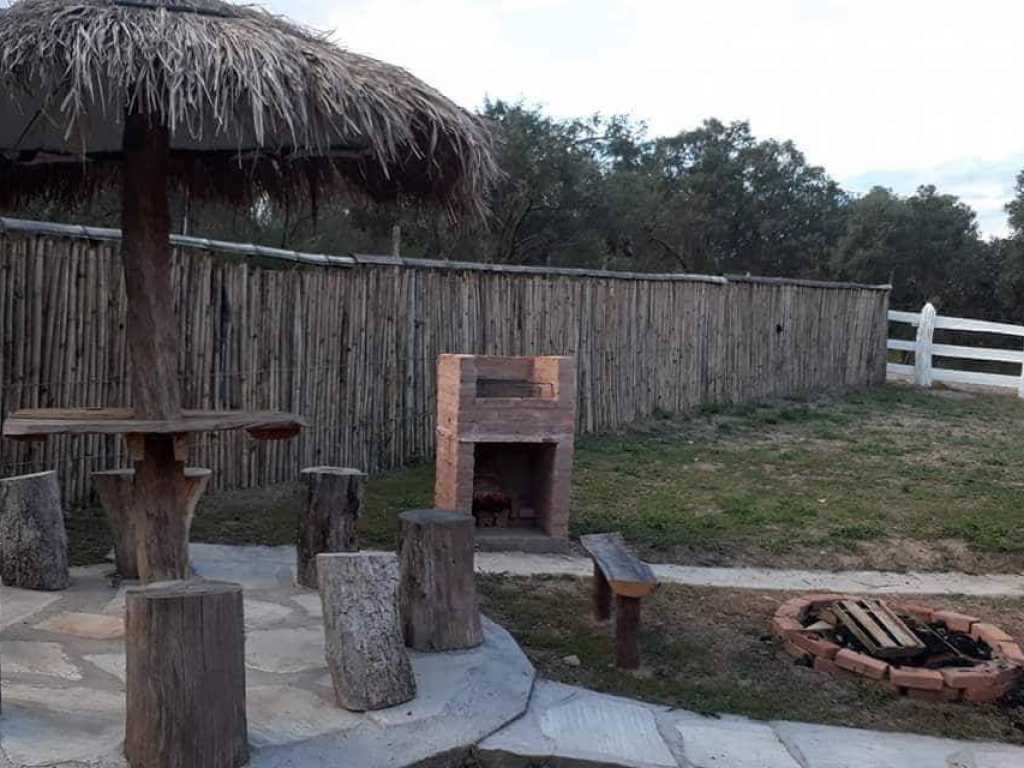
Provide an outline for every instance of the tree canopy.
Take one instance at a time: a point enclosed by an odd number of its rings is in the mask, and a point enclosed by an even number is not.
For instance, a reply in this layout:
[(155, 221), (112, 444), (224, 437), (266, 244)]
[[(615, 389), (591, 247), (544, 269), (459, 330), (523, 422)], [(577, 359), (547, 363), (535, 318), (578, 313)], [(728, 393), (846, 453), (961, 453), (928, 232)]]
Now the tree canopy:
[[(844, 190), (823, 168), (810, 164), (792, 141), (757, 138), (747, 122), (724, 123), (714, 118), (674, 136), (650, 137), (644, 124), (621, 115), (558, 119), (537, 107), (497, 100), (485, 103), (482, 114), (499, 136), (500, 179), (491, 192), (489, 221), (454, 227), (442, 214), (419, 208), (376, 205), (351, 201), (291, 210), (270, 202), (239, 211), (176, 199), (175, 215), (180, 231), (325, 253), (390, 252), (393, 226), (400, 226), (402, 256), (554, 266), (584, 266), (633, 271), (676, 271), (822, 278), (893, 284), (892, 306), (912, 310), (931, 300), (941, 311), (983, 318), (1024, 320), (1024, 170), (1016, 180), (1016, 197), (1007, 207), (1011, 236), (987, 240), (980, 237), (975, 212), (961, 200), (928, 185), (907, 196), (879, 186), (860, 196)], [(116, 201), (101, 199), (78, 211), (24, 206), (6, 214), (116, 226)]]

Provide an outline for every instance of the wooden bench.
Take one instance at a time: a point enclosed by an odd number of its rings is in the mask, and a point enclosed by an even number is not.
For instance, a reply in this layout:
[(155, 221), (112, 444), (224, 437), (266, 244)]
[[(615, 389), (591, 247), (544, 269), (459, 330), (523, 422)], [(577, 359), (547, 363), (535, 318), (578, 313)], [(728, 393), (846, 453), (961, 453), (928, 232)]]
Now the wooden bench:
[(611, 597), (615, 595), (615, 629), (616, 665), (623, 669), (636, 669), (639, 665), (639, 651), (637, 634), (640, 623), (641, 600), (655, 591), (659, 585), (651, 568), (637, 557), (626, 544), (620, 533), (583, 535), (580, 540), (583, 547), (594, 561), (594, 612), (597, 620), (604, 621), (611, 617)]

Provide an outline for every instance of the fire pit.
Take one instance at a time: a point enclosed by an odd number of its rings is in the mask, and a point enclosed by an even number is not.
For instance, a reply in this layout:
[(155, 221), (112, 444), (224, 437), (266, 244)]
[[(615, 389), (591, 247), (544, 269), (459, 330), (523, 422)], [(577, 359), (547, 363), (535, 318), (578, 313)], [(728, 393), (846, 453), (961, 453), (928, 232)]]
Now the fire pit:
[(1019, 644), (999, 627), (972, 616), (911, 603), (894, 603), (834, 594), (815, 594), (786, 601), (774, 614), (771, 630), (781, 639), (787, 652), (799, 661), (835, 677), (875, 681), (897, 694), (928, 701), (965, 701), (980, 703), (996, 701), (1017, 689), (1024, 675), (1024, 654)]

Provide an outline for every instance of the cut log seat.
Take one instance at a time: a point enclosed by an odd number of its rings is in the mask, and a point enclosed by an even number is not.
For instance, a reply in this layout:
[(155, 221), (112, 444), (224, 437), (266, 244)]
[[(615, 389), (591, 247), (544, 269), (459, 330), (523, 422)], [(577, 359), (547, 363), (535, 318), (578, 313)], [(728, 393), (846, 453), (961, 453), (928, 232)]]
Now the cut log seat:
[(639, 666), (639, 651), (637, 635), (640, 623), (640, 607), (642, 598), (651, 594), (658, 588), (658, 582), (651, 568), (632, 552), (619, 533), (583, 535), (580, 543), (594, 562), (594, 605), (595, 617), (603, 622), (611, 617), (611, 598), (615, 599), (615, 629), (616, 663), (619, 668), (634, 669)]

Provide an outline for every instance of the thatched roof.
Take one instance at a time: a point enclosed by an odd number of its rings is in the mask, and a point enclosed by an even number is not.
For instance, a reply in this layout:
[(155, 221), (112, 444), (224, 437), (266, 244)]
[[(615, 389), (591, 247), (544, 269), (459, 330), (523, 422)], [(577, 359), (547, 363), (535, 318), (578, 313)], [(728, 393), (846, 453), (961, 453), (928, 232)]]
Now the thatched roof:
[(142, 107), (170, 127), (173, 179), (197, 195), (239, 201), (264, 194), (287, 199), (299, 194), (351, 190), (378, 199), (426, 198), (456, 213), (481, 211), (486, 189), (496, 172), (491, 136), (482, 122), (403, 69), (338, 48), (325, 37), (262, 11), (217, 0), (22, 0), (0, 11), (0, 200), (38, 194), (86, 196), (118, 178), (125, 110)]

